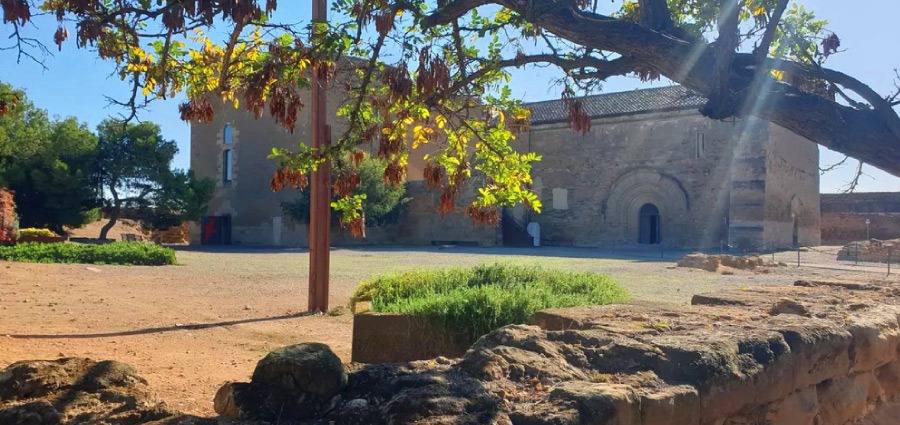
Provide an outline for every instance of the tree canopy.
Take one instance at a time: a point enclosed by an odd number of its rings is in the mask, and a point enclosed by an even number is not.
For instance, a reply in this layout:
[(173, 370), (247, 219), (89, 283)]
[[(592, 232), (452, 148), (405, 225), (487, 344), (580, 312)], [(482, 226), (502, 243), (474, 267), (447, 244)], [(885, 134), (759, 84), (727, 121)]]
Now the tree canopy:
[[(97, 192), (90, 179), (98, 140), (85, 124), (72, 117), (59, 120), (51, 120), (46, 111), (35, 107), (22, 92), (16, 92), (20, 101), (13, 112), (0, 116), (0, 186), (6, 186), (14, 192), (22, 227), (49, 228), (61, 234), (65, 226), (78, 227), (96, 218)], [(0, 91), (14, 92), (8, 85), (0, 83)]]
[[(424, 177), (430, 187), (441, 191), (439, 211), (455, 210), (461, 184), (477, 170), (486, 176), (486, 183), (466, 212), (479, 222), (497, 222), (497, 207), (521, 203), (538, 210), (541, 203), (531, 189), (530, 165), (540, 158), (513, 145), (516, 135), (527, 128), (529, 112), (509, 93), (510, 67), (553, 66), (566, 71), (559, 83), (573, 129), (588, 132), (591, 123), (577, 96), (595, 90), (606, 77), (635, 74), (646, 81), (664, 77), (698, 92), (709, 100), (700, 113), (714, 119), (753, 117), (770, 121), (831, 149), (900, 176), (900, 118), (893, 108), (900, 103), (900, 93), (877, 93), (862, 81), (824, 65), (829, 57), (840, 52), (842, 42), (812, 12), (789, 0), (629, 0), (608, 2), (574, 0), (331, 0), (334, 17), (329, 24), (271, 20), (277, 1), (237, 0), (3, 0), (4, 19), (22, 50), (29, 46), (18, 30), (38, 10), (57, 14), (59, 25), (52, 38), (62, 48), (72, 31), (76, 44), (116, 63), (121, 78), (132, 83), (131, 95), (121, 103), (134, 113), (149, 100), (185, 92), (190, 100), (179, 107), (183, 120), (210, 121), (216, 96), (259, 116), (267, 113), (287, 129), (293, 130), (303, 106), (301, 91), (313, 84), (338, 84), (352, 97), (339, 112), (349, 125), (331, 148), (316, 150), (301, 146), (295, 151), (275, 151), (284, 168), (273, 181), (273, 188), (305, 185), (304, 175), (323, 161), (333, 162), (339, 177), (335, 187), (341, 198), (333, 204), (346, 221), (361, 220), (361, 203), (352, 186), (359, 180), (356, 162), (342, 159), (360, 155), (365, 144), (373, 144), (385, 164), (383, 178), (398, 185), (404, 178), (410, 151), (428, 145), (428, 162)], [(221, 21), (228, 27), (224, 42), (214, 41), (202, 31)], [(5, 96), (0, 111), (16, 103), (16, 96)]]
[(95, 181), (103, 188), (109, 209), (109, 221), (102, 227), (99, 239), (106, 239), (108, 231), (114, 226), (124, 208), (135, 209), (152, 227), (166, 227), (165, 223), (178, 224), (182, 220), (198, 219), (205, 211), (214, 191), (214, 183), (208, 179), (196, 179), (192, 173), (171, 169), (171, 163), (178, 150), (176, 143), (163, 137), (159, 125), (149, 122), (135, 124), (106, 119), (98, 127), (99, 140), (94, 171)]

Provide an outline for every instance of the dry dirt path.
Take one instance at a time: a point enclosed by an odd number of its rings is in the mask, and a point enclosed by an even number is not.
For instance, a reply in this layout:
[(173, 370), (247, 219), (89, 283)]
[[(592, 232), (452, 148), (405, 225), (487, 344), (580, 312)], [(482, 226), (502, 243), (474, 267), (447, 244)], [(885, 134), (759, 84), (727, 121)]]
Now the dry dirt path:
[[(328, 343), (345, 361), (349, 360), (352, 325), (352, 316), (306, 316), (301, 314), (306, 305), (307, 253), (301, 250), (252, 250), (179, 251), (179, 266), (151, 267), (31, 264), (0, 262), (0, 369), (17, 360), (76, 356), (118, 360), (134, 365), (167, 404), (186, 413), (205, 415), (212, 414), (212, 397), (224, 381), (248, 379), (256, 362), (271, 349), (300, 342), (317, 341)], [(732, 285), (788, 284), (800, 277), (833, 277), (837, 275), (866, 279), (867, 274), (828, 270), (781, 268), (774, 274), (739, 273), (733, 276), (673, 268), (675, 253), (662, 262), (654, 252), (616, 253), (615, 257), (597, 250), (559, 249), (394, 249), (334, 250), (332, 260), (331, 305), (345, 305), (355, 285), (375, 274), (417, 268), (504, 262), (608, 273), (622, 283), (638, 301), (688, 303), (692, 294)]]

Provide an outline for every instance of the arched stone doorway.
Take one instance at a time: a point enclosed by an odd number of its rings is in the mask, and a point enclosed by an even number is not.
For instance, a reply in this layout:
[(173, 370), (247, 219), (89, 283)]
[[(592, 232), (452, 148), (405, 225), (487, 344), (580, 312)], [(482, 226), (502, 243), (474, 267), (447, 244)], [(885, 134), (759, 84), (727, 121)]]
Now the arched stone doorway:
[[(647, 168), (628, 171), (615, 181), (604, 204), (603, 212), (606, 234), (615, 239), (617, 243), (633, 244), (637, 243), (658, 244), (663, 243), (670, 245), (678, 246), (686, 240), (690, 240), (688, 214), (690, 208), (686, 192), (679, 182), (672, 177)], [(652, 226), (655, 221), (655, 232)]]
[(639, 234), (638, 243), (643, 244), (661, 244), (661, 223), (659, 210), (653, 203), (647, 203), (640, 208), (639, 215)]

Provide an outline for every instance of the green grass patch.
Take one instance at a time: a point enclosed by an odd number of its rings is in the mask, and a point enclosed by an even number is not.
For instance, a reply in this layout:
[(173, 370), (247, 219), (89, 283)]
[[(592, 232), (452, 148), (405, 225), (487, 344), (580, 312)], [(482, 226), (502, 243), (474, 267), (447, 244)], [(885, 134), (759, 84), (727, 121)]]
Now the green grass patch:
[(380, 276), (361, 284), (353, 295), (352, 302), (370, 301), (374, 312), (400, 313), (427, 318), (455, 334), (472, 340), (497, 328), (510, 324), (524, 323), (537, 311), (549, 308), (618, 303), (630, 299), (625, 290), (612, 279), (602, 274), (573, 272), (532, 267), (496, 264), (465, 268), (413, 271)]
[(134, 265), (147, 265), (154, 266), (176, 264), (175, 250), (157, 245), (142, 243), (117, 242), (101, 245), (70, 243), (55, 243), (51, 244), (35, 243), (24, 243), (11, 246), (0, 246), (0, 260), (43, 263), (74, 263), (97, 264)]

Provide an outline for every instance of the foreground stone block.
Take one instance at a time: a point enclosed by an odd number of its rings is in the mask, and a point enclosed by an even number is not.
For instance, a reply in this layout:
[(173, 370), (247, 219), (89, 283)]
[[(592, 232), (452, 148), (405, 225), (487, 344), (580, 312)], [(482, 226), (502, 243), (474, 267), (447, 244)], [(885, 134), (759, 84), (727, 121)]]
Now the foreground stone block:
[(641, 413), (641, 425), (667, 425), (671, 424), (700, 425), (700, 399), (697, 390), (691, 386), (684, 385), (663, 389), (657, 392), (642, 395), (640, 403)]
[(294, 420), (299, 421), (311, 419), (348, 384), (348, 375), (340, 360), (327, 345), (316, 343), (306, 343), (284, 347), (271, 352), (258, 362), (251, 379), (250, 383), (228, 382), (218, 390), (214, 400), (214, 410), (221, 416), (246, 420)]
[(449, 357), (460, 357), (474, 341), (454, 335), (442, 327), (423, 319), (402, 314), (386, 313), (364, 313), (354, 315), (352, 352), (351, 357), (354, 362), (367, 363), (382, 363), (403, 362), (428, 359), (440, 356)]
[(640, 398), (634, 389), (626, 385), (582, 382), (577, 380), (561, 384), (554, 389), (550, 395), (550, 401), (574, 402), (579, 412), (580, 419), (579, 423), (606, 425), (637, 425), (641, 423)]
[(820, 404), (820, 421), (824, 424), (844, 424), (863, 417), (876, 403), (883, 393), (879, 384), (872, 372), (864, 372), (852, 376), (826, 381), (817, 386), (817, 397)]
[(339, 392), (347, 383), (347, 374), (341, 361), (331, 350), (327, 345), (319, 343), (305, 343), (285, 347), (271, 352), (258, 362), (251, 379), (252, 383), (274, 387), (294, 395), (308, 394), (324, 398), (330, 398)]
[[(281, 423), (311, 424), (522, 425), (895, 425), (900, 423), (900, 289), (882, 282), (857, 285), (819, 283), (800, 286), (748, 287), (695, 297), (696, 306), (664, 308), (637, 305), (557, 309), (537, 314), (530, 325), (508, 325), (479, 338), (460, 359), (443, 358), (388, 364), (351, 364), (349, 374), (330, 350), (322, 344), (303, 344), (274, 351), (260, 362), (250, 383), (226, 383), (215, 397), (215, 409), (223, 416), (237, 418), (242, 425)], [(71, 404), (60, 403), (60, 394), (77, 394), (78, 406), (89, 406), (88, 419), (113, 418), (126, 413), (131, 420), (110, 423), (172, 424), (184, 418), (168, 416), (164, 408), (134, 408), (150, 400), (145, 384), (126, 366), (82, 360), (14, 365), (0, 374), (0, 424), (63, 423), (73, 415)], [(772, 311), (774, 302), (785, 299), (795, 301), (803, 311)]]
[(853, 337), (853, 342), (850, 348), (851, 372), (869, 371), (894, 361), (897, 355), (898, 346), (900, 346), (900, 326), (898, 326), (898, 317), (900, 310), (895, 306), (879, 306), (863, 314), (855, 314), (850, 317), (850, 322), (847, 329)]

